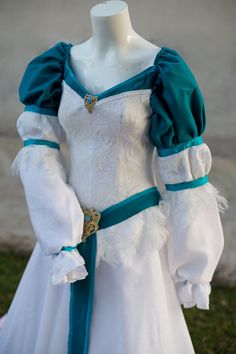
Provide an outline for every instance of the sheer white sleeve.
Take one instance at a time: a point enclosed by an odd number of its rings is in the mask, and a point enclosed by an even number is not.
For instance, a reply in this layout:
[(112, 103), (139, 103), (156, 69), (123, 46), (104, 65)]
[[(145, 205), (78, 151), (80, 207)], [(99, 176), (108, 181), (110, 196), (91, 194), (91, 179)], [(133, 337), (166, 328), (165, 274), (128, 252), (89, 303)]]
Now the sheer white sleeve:
[(29, 111), (24, 111), (20, 115), (17, 121), (17, 130), (24, 144), (16, 156), (12, 164), (12, 175), (19, 175), (23, 186), (30, 218), (37, 239), (44, 253), (52, 258), (51, 280), (54, 285), (84, 279), (87, 275), (84, 259), (79, 253), (75, 246), (81, 242), (81, 238), (83, 231), (84, 215), (79, 202), (73, 189), (67, 182), (66, 167), (64, 158), (60, 150), (60, 145), (62, 134), (62, 130), (58, 120), (57, 116), (51, 116)]
[(213, 275), (222, 253), (224, 245), (224, 238), (220, 215), (228, 205), (226, 199), (220, 195), (218, 190), (208, 181), (208, 174), (212, 165), (212, 159), (210, 150), (207, 144), (202, 142), (201, 144), (190, 146), (180, 150), (176, 150), (166, 149), (164, 156), (158, 155), (158, 166), (161, 178), (166, 188), (163, 194), (161, 203), (168, 212), (167, 217), (167, 225), (169, 229), (169, 237), (167, 245), (168, 253), (168, 259), (170, 272), (175, 282), (176, 288), (180, 303), (186, 308), (196, 306), (201, 309), (209, 309), (209, 297), (211, 290), (211, 282)]

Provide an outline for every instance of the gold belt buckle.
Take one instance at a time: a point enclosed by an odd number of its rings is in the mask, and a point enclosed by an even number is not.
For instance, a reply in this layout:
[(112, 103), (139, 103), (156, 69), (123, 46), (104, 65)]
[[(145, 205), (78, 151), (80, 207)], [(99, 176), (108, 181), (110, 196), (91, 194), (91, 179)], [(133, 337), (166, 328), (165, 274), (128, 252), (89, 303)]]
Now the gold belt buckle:
[(84, 214), (84, 225), (82, 237), (82, 241), (85, 242), (88, 237), (99, 229), (99, 221), (101, 217), (101, 213), (94, 208), (88, 208), (82, 207), (82, 210)]

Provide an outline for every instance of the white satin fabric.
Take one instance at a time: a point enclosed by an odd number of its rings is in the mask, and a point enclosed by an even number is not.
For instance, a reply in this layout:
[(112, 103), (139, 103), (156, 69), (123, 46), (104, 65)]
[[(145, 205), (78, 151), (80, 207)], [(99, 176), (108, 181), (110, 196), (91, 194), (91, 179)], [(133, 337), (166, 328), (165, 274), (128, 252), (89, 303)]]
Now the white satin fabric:
[[(81, 238), (83, 231), (84, 215), (78, 200), (72, 186), (67, 183), (65, 162), (60, 151), (45, 145), (31, 145), (29, 146), (24, 146), (18, 153), (12, 165), (12, 174), (20, 176), (24, 188), (30, 219), (38, 241), (43, 251), (47, 255), (51, 255), (53, 259), (51, 272), (51, 278), (54, 285), (68, 281), (72, 282), (80, 279), (84, 279), (88, 274), (85, 268), (83, 259), (77, 251), (60, 253), (62, 246), (73, 246), (81, 242)], [(17, 121), (17, 129), (22, 140), (33, 139), (43, 139), (55, 142), (60, 144), (62, 133), (57, 117), (40, 115), (40, 114), (26, 111), (21, 114)]]
[[(66, 354), (69, 325), (69, 283), (85, 275), (82, 257), (78, 254), (60, 252), (61, 247), (80, 242), (83, 225), (81, 207), (94, 207), (101, 211), (135, 193), (159, 184), (158, 171), (164, 179), (165, 169), (177, 168), (174, 162), (163, 169), (158, 162), (157, 153), (148, 136), (150, 109), (149, 103), (150, 89), (125, 92), (99, 100), (92, 113), (88, 113), (80, 96), (63, 81), (63, 91), (57, 118), (29, 112), (23, 112), (17, 126), (21, 137), (47, 139), (60, 142), (60, 127), (64, 130), (70, 153), (70, 164), (66, 168), (59, 150), (44, 146), (28, 146), (21, 149), (13, 164), (13, 171), (18, 171), (22, 179), (32, 223), (38, 240), (10, 308), (0, 336), (0, 354)], [(209, 184), (192, 190), (164, 193), (160, 205), (151, 207), (118, 224), (97, 232), (97, 251), (93, 309), (90, 339), (89, 354), (193, 354), (194, 351), (180, 304), (190, 307), (196, 304), (201, 308), (208, 308), (209, 283), (222, 249), (222, 233), (215, 190)], [(209, 165), (209, 156), (202, 165)], [(178, 180), (186, 176), (185, 171), (181, 178), (178, 172)], [(202, 153), (199, 161), (205, 160)]]
[[(176, 284), (177, 293), (181, 304), (187, 308), (196, 306), (201, 309), (209, 309), (209, 297), (211, 290), (210, 283), (224, 247), (224, 236), (219, 212), (223, 212), (228, 205), (226, 199), (220, 195), (218, 190), (209, 182), (201, 186), (177, 191), (165, 191), (162, 197), (169, 211), (168, 219), (169, 239), (168, 244), (169, 268), (172, 276)], [(164, 184), (173, 184), (192, 181), (209, 174), (212, 164), (212, 158), (209, 146), (205, 143), (196, 146), (192, 146), (174, 154), (165, 157), (157, 156), (159, 172)]]
[(212, 158), (211, 153), (209, 147), (206, 143), (202, 143), (202, 144), (190, 147), (183, 150), (177, 153), (165, 157), (157, 156), (159, 172), (163, 183), (168, 184), (174, 184), (178, 183), (191, 181), (198, 178), (203, 176), (208, 175), (212, 166)]

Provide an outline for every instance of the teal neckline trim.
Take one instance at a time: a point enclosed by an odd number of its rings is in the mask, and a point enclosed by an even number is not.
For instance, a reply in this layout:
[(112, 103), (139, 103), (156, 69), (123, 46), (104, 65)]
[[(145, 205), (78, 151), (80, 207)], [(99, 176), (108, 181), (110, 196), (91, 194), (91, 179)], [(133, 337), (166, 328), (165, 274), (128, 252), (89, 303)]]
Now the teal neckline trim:
[(45, 108), (34, 105), (25, 105), (24, 110), (25, 111), (29, 111), (45, 115), (47, 115), (51, 116), (56, 117), (58, 112), (56, 112), (58, 111), (53, 109), (47, 108)]
[(64, 80), (74, 91), (78, 93), (82, 99), (86, 95), (96, 96), (98, 101), (104, 98), (124, 92), (136, 90), (147, 89), (151, 89), (152, 79), (152, 75), (148, 75), (154, 72), (158, 69), (157, 65), (158, 61), (166, 47), (162, 47), (158, 50), (153, 63), (154, 64), (143, 70), (137, 74), (121, 82), (102, 92), (95, 94), (91, 93), (84, 87), (76, 76), (70, 64), (71, 57), (70, 52), (71, 48), (75, 45), (68, 43), (67, 47), (65, 63), (64, 74)]
[(161, 157), (166, 157), (175, 154), (188, 148), (192, 146), (196, 146), (201, 144), (203, 143), (203, 139), (202, 136), (198, 136), (200, 137), (193, 138), (193, 139), (186, 142), (184, 142), (174, 147), (166, 148), (157, 148), (158, 152), (158, 155)]
[(24, 146), (35, 145), (46, 145), (52, 148), (54, 148), (60, 150), (60, 145), (57, 143), (49, 140), (41, 139), (26, 139), (28, 140), (24, 140), (23, 143)]
[(194, 188), (201, 186), (207, 183), (208, 183), (208, 176), (206, 175), (204, 176), (199, 178), (191, 181), (174, 184), (165, 184), (166, 190), (171, 191), (177, 191), (185, 189)]

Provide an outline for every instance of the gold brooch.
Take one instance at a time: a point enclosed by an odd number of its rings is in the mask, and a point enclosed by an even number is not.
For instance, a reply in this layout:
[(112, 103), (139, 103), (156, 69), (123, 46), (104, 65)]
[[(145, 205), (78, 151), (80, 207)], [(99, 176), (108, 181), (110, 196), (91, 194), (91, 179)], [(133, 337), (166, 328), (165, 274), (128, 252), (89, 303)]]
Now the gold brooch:
[(84, 215), (84, 227), (83, 231), (82, 240), (84, 242), (88, 236), (89, 236), (95, 232), (99, 229), (99, 221), (101, 217), (101, 214), (94, 208), (89, 208), (89, 209), (82, 207), (82, 208)]
[(98, 99), (98, 96), (97, 96), (86, 94), (84, 97), (84, 102), (85, 106), (90, 113), (92, 112), (96, 103)]

